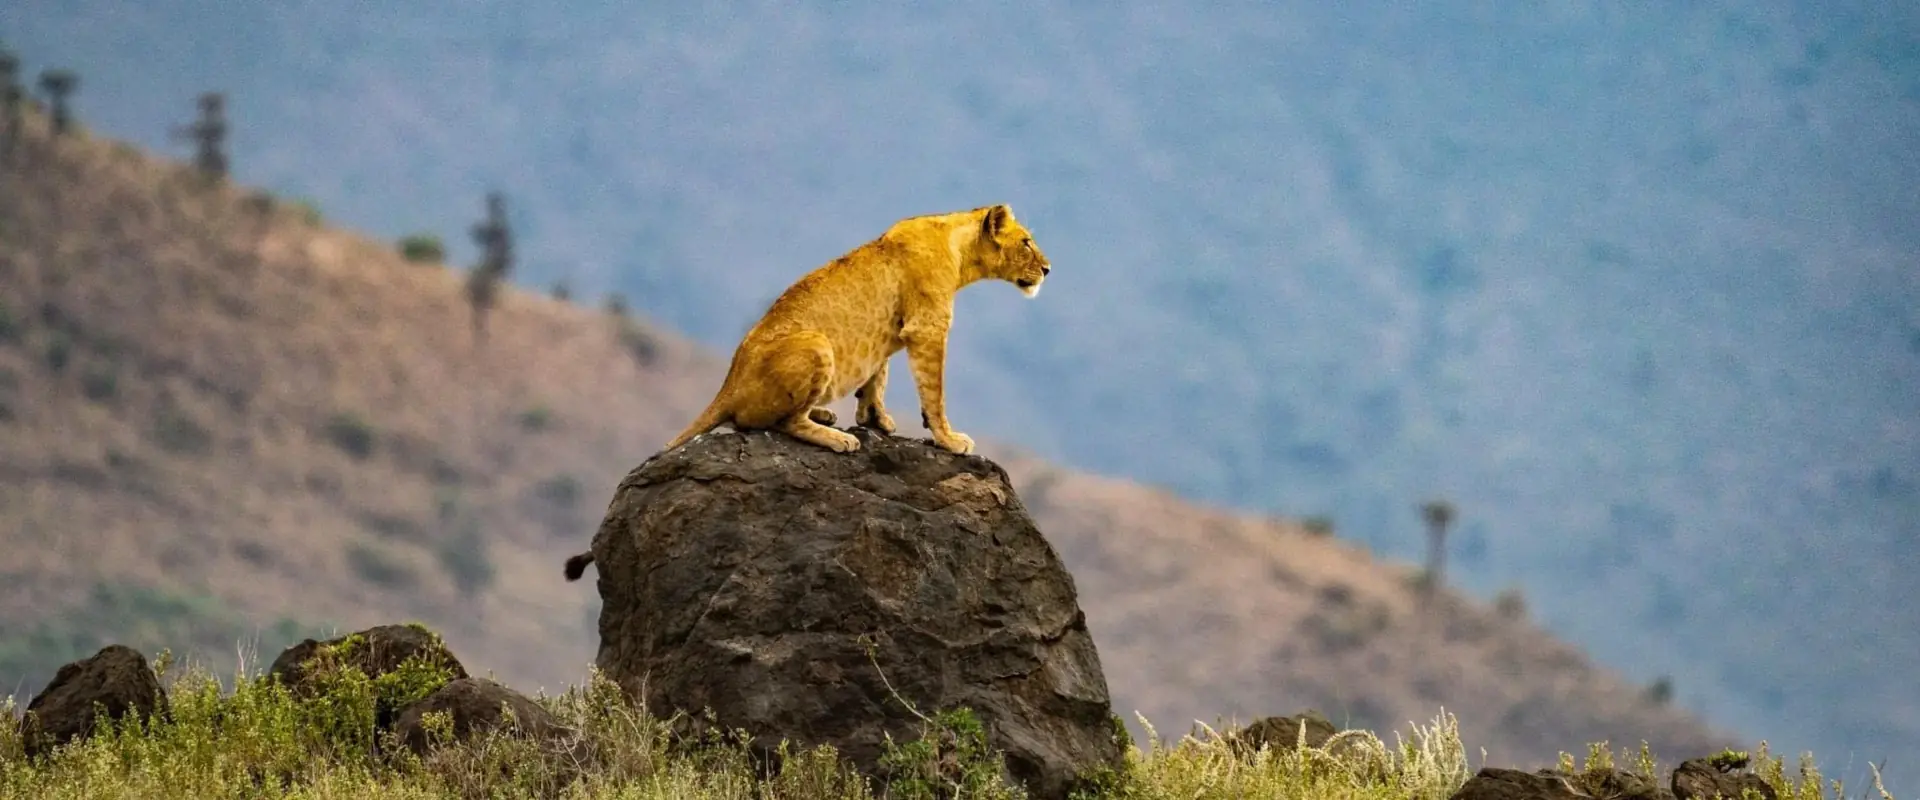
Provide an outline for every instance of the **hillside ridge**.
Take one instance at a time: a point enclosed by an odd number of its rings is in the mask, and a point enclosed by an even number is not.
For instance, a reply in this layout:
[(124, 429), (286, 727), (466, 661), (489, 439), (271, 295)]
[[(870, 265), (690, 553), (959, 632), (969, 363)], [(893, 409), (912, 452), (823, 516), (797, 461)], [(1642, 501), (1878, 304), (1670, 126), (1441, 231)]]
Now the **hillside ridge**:
[[(561, 577), (561, 561), (584, 546), (616, 481), (699, 410), (724, 366), (713, 354), (651, 324), (508, 289), (490, 316), (484, 345), (472, 341), (457, 271), (401, 259), (393, 244), (326, 227), (301, 208), (234, 186), (201, 187), (188, 166), (83, 132), (56, 140), (33, 115), (7, 169), (10, 190), (0, 196), (0, 461), (10, 472), (1, 484), (0, 685), (35, 687), (93, 637), (146, 647), (187, 637), (217, 661), (240, 632), (258, 636), (262, 653), (305, 631), (412, 617), (438, 629), (479, 667), (527, 688), (577, 681), (591, 658), (596, 597)], [(1121, 715), (1143, 714), (1165, 732), (1197, 720), (1242, 719), (1317, 706), (1337, 722), (1393, 728), (1444, 709), (1458, 715), (1470, 746), (1501, 762), (1543, 761), (1589, 741), (1650, 742), (1658, 752), (1703, 752), (1729, 740), (1683, 710), (1657, 701), (1524, 620), (1443, 589), (1431, 602), (1412, 593), (1409, 570), (1294, 522), (1200, 507), (1157, 489), (1062, 469), (1001, 443), (982, 441), (982, 453), (1001, 462), (1074, 576)]]

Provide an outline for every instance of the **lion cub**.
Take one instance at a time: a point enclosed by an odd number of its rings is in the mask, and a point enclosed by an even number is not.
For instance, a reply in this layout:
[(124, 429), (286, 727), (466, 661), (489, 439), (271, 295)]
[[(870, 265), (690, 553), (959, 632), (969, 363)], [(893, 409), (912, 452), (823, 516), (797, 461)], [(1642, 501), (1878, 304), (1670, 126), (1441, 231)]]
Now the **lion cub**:
[(800, 278), (778, 298), (737, 347), (722, 385), (712, 402), (688, 428), (665, 447), (668, 451), (727, 422), (737, 430), (774, 429), (840, 453), (859, 449), (857, 437), (831, 427), (837, 416), (824, 406), (854, 392), (858, 399), (856, 423), (891, 435), (896, 425), (883, 406), (889, 357), (906, 348), (919, 395), (923, 422), (939, 447), (961, 454), (972, 452), (973, 439), (951, 428), (944, 408), (944, 363), (955, 294), (960, 288), (985, 278), (1012, 282), (1029, 298), (1036, 296), (1051, 264), (1007, 206), (1003, 204), (959, 212), (910, 218), (897, 222), (879, 237)]

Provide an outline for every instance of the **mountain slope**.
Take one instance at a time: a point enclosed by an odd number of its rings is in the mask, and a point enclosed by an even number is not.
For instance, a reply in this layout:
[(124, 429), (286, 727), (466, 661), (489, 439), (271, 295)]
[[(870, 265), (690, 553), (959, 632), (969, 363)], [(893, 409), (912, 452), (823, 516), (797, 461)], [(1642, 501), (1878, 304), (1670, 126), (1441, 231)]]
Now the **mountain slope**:
[[(0, 465), (0, 575), (0, 681), (34, 691), (57, 661), (103, 637), (151, 648), (187, 640), (217, 660), (239, 635), (257, 635), (265, 652), (306, 630), (416, 617), (439, 629), (476, 667), (530, 687), (578, 680), (592, 656), (591, 586), (561, 581), (560, 560), (583, 547), (616, 480), (692, 417), (720, 376), (714, 354), (635, 320), (626, 332), (609, 316), (510, 290), (475, 345), (457, 272), (402, 260), (390, 245), (315, 224), (303, 211), (232, 186), (205, 187), (182, 165), (151, 160), (126, 145), (78, 136), (52, 141), (35, 115), (0, 200)], [(1406, 571), (1294, 524), (1207, 511), (1137, 485), (1070, 472), (1003, 445), (995, 447), (1074, 573), (1118, 703), (1176, 731), (1188, 720), (1275, 713), (1315, 704), (1337, 719), (1390, 728), (1452, 710), (1472, 742), (1500, 760), (1543, 759), (1592, 739), (1651, 742), (1663, 753), (1693, 753), (1723, 741), (1685, 711), (1661, 705), (1527, 623), (1449, 594), (1428, 605), (1409, 594)]]

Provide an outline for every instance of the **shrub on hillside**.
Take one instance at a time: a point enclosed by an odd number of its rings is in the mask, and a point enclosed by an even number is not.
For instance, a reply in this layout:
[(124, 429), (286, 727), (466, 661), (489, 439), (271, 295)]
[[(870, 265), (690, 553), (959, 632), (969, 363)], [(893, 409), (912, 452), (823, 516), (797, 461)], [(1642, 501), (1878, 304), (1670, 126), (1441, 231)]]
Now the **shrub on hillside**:
[(1494, 603), (1496, 611), (1501, 617), (1512, 620), (1523, 619), (1527, 613), (1527, 608), (1524, 594), (1519, 587), (1509, 587), (1497, 593)]
[[(169, 646), (196, 653), (214, 663), (232, 665), (238, 645), (270, 653), (321, 629), (319, 625), (306, 625), (284, 617), (263, 625), (211, 595), (136, 584), (100, 582), (94, 585), (84, 599), (63, 607), (48, 608), (31, 619), (0, 626), (0, 689), (11, 689), (16, 685), (37, 692), (61, 665), (85, 657), (116, 641), (144, 651)], [(119, 639), (109, 640), (109, 632), (118, 632)]]
[(56, 331), (49, 336), (46, 342), (44, 352), (44, 361), (50, 371), (57, 374), (62, 373), (71, 362), (72, 358), (72, 342), (66, 334)]
[(435, 264), (444, 263), (445, 251), (442, 241), (438, 236), (430, 234), (414, 234), (402, 238), (399, 243), (399, 251), (404, 258), (410, 262)]
[(488, 547), (488, 542), (475, 523), (470, 520), (444, 541), (438, 551), (439, 561), (462, 595), (471, 598), (490, 586), (497, 574)]
[(534, 488), (535, 495), (545, 502), (564, 508), (571, 507), (578, 503), (582, 494), (581, 482), (571, 474), (559, 474), (540, 482)]
[(367, 583), (386, 588), (401, 588), (415, 584), (416, 578), (413, 569), (390, 551), (382, 547), (363, 543), (350, 543), (346, 551), (347, 562), (354, 573)]
[(305, 198), (298, 198), (289, 202), (289, 206), (296, 212), (303, 221), (312, 226), (320, 226), (324, 221), (324, 217), (318, 205), (312, 200)]
[(24, 332), (24, 327), (8, 306), (0, 302), (0, 343), (13, 344), (20, 342), (23, 338)]
[(167, 452), (182, 455), (199, 455), (208, 452), (212, 448), (213, 436), (211, 432), (183, 410), (169, 405), (164, 405), (155, 412), (152, 436), (156, 444)]
[(101, 402), (111, 399), (117, 394), (117, 375), (109, 368), (102, 366), (96, 366), (87, 370), (81, 377), (81, 386), (83, 394), (90, 400)]
[(326, 438), (339, 449), (357, 460), (363, 460), (371, 456), (374, 448), (375, 436), (371, 425), (356, 415), (343, 412), (330, 417), (324, 427)]
[(518, 417), (518, 422), (523, 429), (529, 432), (545, 431), (552, 426), (553, 416), (552, 411), (544, 406), (537, 406), (521, 413)]

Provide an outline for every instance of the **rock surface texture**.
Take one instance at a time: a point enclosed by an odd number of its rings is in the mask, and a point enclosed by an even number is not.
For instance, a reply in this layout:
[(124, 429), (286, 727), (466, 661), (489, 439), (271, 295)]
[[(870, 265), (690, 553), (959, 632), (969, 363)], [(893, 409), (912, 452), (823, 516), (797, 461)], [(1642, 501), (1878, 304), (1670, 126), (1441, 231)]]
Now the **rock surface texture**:
[(1064, 797), (1080, 781), (1120, 764), (1121, 746), (1105, 680), (1070, 574), (1032, 522), (1000, 467), (985, 458), (951, 454), (922, 441), (855, 429), (863, 449), (842, 455), (771, 432), (710, 433), (636, 467), (620, 484), (591, 546), (601, 598), (599, 668), (657, 714), (711, 710), (720, 726), (747, 730), (766, 748), (787, 737), (804, 746), (828, 743), (874, 775), (887, 733), (900, 742), (918, 739), (922, 724), (901, 699), (927, 715), (965, 705), (986, 725), (989, 744), (1006, 752), (1008, 773), (1040, 798)]
[(1449, 800), (1580, 800), (1586, 798), (1610, 800), (1740, 800), (1749, 796), (1763, 800), (1774, 800), (1778, 793), (1759, 776), (1745, 770), (1747, 759), (1714, 757), (1686, 760), (1671, 773), (1670, 788), (1661, 786), (1655, 777), (1618, 769), (1583, 770), (1569, 774), (1551, 768), (1532, 772), (1490, 767), (1481, 769)]
[(30, 701), (19, 728), (26, 755), (36, 757), (49, 753), (61, 745), (91, 735), (96, 725), (96, 702), (110, 719), (120, 719), (131, 713), (144, 717), (166, 710), (167, 701), (157, 676), (141, 653), (123, 645), (114, 644), (104, 647), (92, 656), (62, 666), (46, 687)]
[(1743, 798), (1749, 790), (1760, 800), (1776, 800), (1777, 792), (1757, 775), (1745, 770), (1749, 762), (1744, 758), (1727, 759), (1697, 758), (1687, 760), (1674, 770), (1671, 783), (1673, 795), (1680, 800), (1714, 800), (1718, 798)]
[(451, 742), (465, 742), (477, 735), (502, 729), (541, 740), (555, 740), (566, 733), (550, 712), (531, 699), (510, 688), (488, 679), (467, 677), (451, 681), (432, 694), (402, 710), (394, 727), (405, 745), (417, 754), (426, 754), (435, 743), (431, 739), (424, 715), (433, 712), (444, 712), (452, 719)]

